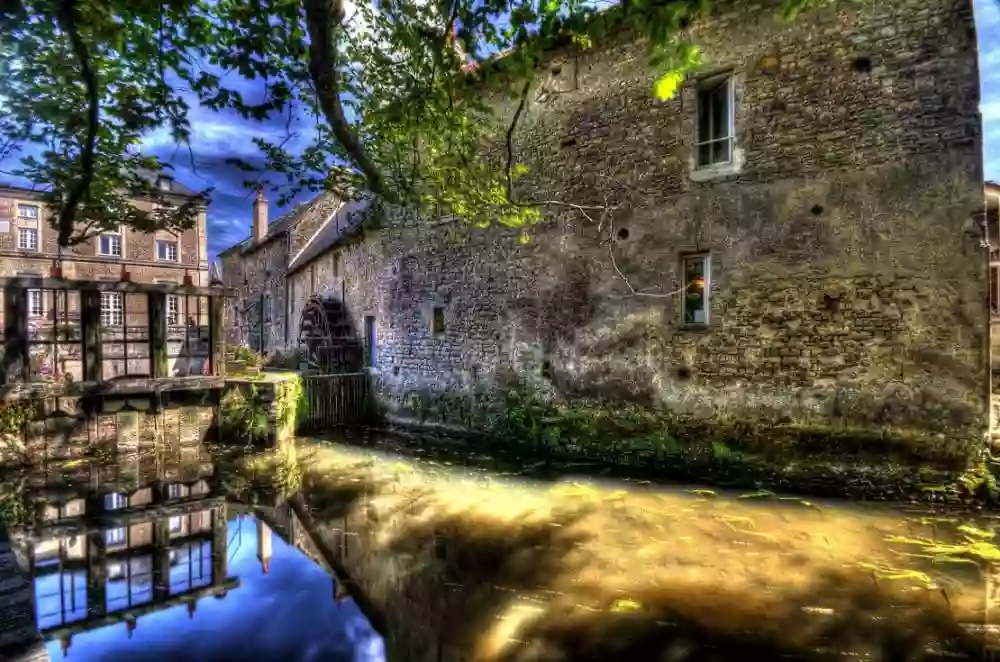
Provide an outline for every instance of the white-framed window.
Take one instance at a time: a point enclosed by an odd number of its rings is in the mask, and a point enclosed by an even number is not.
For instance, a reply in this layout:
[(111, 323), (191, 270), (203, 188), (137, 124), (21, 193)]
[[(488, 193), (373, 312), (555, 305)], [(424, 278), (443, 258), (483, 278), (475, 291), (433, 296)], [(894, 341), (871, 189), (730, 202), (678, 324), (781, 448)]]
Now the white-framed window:
[(176, 262), (178, 261), (178, 246), (176, 241), (156, 240), (156, 252), (157, 260)]
[(98, 240), (98, 251), (100, 255), (122, 257), (122, 238), (120, 232), (107, 231), (99, 235)]
[(710, 258), (708, 254), (685, 256), (682, 261), (683, 285), (683, 296), (682, 323), (689, 325), (708, 325), (710, 306)]
[(18, 248), (22, 250), (29, 250), (36, 251), (39, 249), (38, 234), (38, 228), (18, 228)]
[(18, 204), (18, 218), (38, 220), (39, 215), (39, 208), (37, 205), (23, 204)]
[(173, 483), (168, 485), (167, 490), (167, 499), (173, 499), (180, 498), (182, 495), (182, 485), (178, 483)]
[(125, 543), (126, 539), (126, 527), (117, 527), (104, 530), (104, 541), (106, 545), (117, 545)]
[(709, 77), (699, 81), (697, 93), (697, 164), (699, 168), (728, 163), (732, 162), (735, 130), (734, 123), (734, 88), (732, 74), (726, 74)]
[(29, 289), (27, 292), (27, 313), (30, 318), (38, 318), (43, 317), (44, 311), (42, 291), (37, 289)]
[(127, 499), (122, 493), (110, 493), (105, 495), (104, 500), (104, 506), (105, 510), (116, 510), (125, 508), (127, 504)]
[(170, 294), (166, 296), (166, 312), (167, 324), (170, 326), (175, 326), (179, 324), (179, 305), (178, 296)]
[(124, 295), (120, 292), (102, 292), (101, 297), (101, 322), (104, 327), (121, 326), (124, 324)]
[(175, 516), (169, 518), (169, 531), (172, 533), (178, 532), (182, 530), (182, 516)]

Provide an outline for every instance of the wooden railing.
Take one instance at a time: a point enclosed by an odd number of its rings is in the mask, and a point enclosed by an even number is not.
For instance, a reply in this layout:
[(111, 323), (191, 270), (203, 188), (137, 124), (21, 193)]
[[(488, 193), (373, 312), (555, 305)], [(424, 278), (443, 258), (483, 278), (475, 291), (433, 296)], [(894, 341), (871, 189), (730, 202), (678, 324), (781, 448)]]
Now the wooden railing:
[(302, 385), (306, 408), (305, 414), (298, 421), (298, 431), (307, 434), (325, 430), (333, 427), (358, 424), (366, 421), (371, 411), (372, 404), (369, 373), (364, 372), (334, 374), (308, 375), (302, 376)]

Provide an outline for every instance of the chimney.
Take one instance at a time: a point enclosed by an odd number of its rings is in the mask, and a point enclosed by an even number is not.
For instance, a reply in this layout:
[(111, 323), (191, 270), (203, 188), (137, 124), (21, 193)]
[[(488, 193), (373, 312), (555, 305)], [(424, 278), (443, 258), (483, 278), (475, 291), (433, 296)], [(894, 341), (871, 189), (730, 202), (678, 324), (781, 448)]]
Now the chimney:
[(269, 526), (261, 520), (257, 518), (256, 523), (257, 545), (257, 557), (260, 562), (262, 574), (268, 574), (270, 562), (272, 555), (272, 532)]
[(258, 186), (256, 197), (253, 206), (252, 236), (255, 243), (259, 243), (266, 237), (268, 229), (268, 203), (263, 192), (263, 186)]

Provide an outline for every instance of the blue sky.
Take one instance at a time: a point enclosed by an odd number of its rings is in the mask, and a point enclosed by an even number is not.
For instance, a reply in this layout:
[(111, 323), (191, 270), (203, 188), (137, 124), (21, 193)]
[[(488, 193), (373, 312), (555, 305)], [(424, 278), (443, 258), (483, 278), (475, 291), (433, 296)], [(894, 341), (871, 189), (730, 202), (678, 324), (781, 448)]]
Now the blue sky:
[[(238, 578), (242, 584), (223, 599), (208, 597), (198, 601), (195, 613), (190, 618), (186, 606), (175, 607), (140, 617), (130, 640), (124, 623), (74, 635), (67, 659), (76, 662), (124, 662), (141, 659), (151, 662), (234, 662), (248, 660), (294, 662), (385, 662), (383, 642), (351, 600), (338, 604), (334, 602), (332, 578), (317, 565), (275, 534), (272, 538), (272, 557), (269, 572), (263, 575), (257, 556), (255, 521), (251, 516), (241, 520), (231, 519), (228, 526), (229, 552), (229, 576)], [(64, 659), (58, 640), (46, 645), (53, 662)]]
[(1000, 0), (977, 0), (975, 3), (977, 28), (979, 43), (981, 93), (981, 110), (984, 127), (984, 162), (986, 179), (995, 181), (1000, 179)]

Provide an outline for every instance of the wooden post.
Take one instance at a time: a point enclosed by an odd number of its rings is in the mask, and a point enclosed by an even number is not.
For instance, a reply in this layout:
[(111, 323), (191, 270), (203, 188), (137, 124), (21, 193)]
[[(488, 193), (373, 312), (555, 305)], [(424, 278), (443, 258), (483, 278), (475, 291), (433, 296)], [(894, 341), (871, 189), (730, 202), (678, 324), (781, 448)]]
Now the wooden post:
[(224, 297), (215, 295), (209, 297), (209, 338), (210, 354), (209, 373), (214, 376), (225, 376), (225, 331), (223, 327), (223, 313)]
[(103, 381), (103, 352), (101, 318), (101, 292), (96, 290), (83, 290), (81, 294), (81, 312), (83, 375), (84, 381)]
[(156, 378), (168, 377), (167, 340), (166, 295), (158, 292), (151, 292), (147, 294), (148, 300), (148, 321), (149, 327), (148, 332), (151, 377)]
[(4, 383), (15, 374), (19, 375), (22, 381), (26, 382), (30, 380), (30, 364), (28, 346), (28, 331), (27, 290), (18, 286), (11, 286), (6, 289), (5, 294), (6, 301), (5, 322), (5, 358), (3, 364), (7, 372), (4, 376)]

